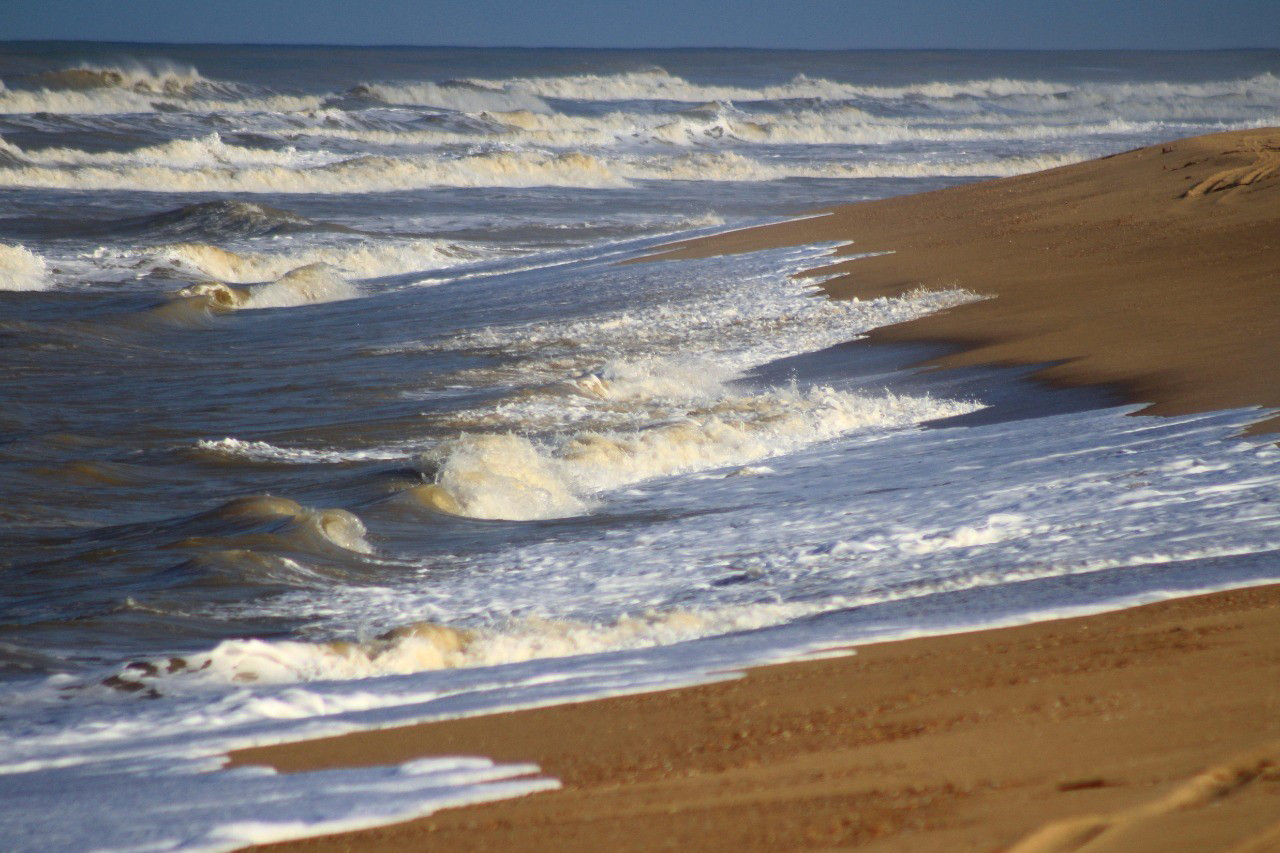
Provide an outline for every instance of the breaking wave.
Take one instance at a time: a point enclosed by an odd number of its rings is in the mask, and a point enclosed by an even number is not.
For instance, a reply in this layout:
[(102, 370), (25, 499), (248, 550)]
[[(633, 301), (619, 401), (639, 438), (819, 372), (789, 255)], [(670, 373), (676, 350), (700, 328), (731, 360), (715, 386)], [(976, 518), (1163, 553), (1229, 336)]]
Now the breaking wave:
[(78, 90), (104, 88), (118, 88), (143, 93), (173, 95), (188, 95), (200, 88), (210, 89), (213, 84), (200, 75), (194, 67), (163, 61), (151, 61), (108, 66), (85, 64), (63, 69), (38, 73), (30, 76), (27, 81), (44, 88)]
[(997, 78), (962, 81), (937, 81), (899, 86), (860, 85), (798, 75), (786, 83), (755, 88), (695, 83), (660, 69), (609, 75), (588, 74), (553, 77), (514, 78), (509, 80), (471, 79), (465, 82), (496, 92), (523, 92), (543, 97), (592, 101), (644, 101), (661, 100), (698, 103), (721, 101), (755, 102), (798, 99), (845, 100), (872, 99), (888, 100), (917, 99), (944, 100), (962, 98), (992, 99), (1028, 96), (1039, 98), (1057, 98), (1079, 94), (1111, 100), (1201, 98), (1268, 95), (1274, 97), (1280, 90), (1280, 79), (1268, 72), (1248, 78), (1196, 83), (1152, 82), (1112, 83), (1075, 83)]
[(550, 108), (546, 102), (537, 96), (517, 91), (500, 91), (463, 82), (455, 83), (424, 83), (380, 84), (363, 84), (351, 90), (351, 94), (374, 99), (388, 104), (425, 106), (469, 113), (492, 111), (523, 110), (549, 112)]
[(217, 440), (201, 440), (196, 443), (197, 450), (210, 455), (262, 463), (283, 464), (345, 463), (364, 460), (402, 460), (410, 451), (404, 448), (379, 448), (367, 450), (346, 450), (279, 447), (263, 441), (245, 441), (230, 437)]
[(0, 290), (21, 291), (47, 290), (51, 285), (46, 264), (43, 258), (20, 245), (0, 244)]
[(175, 679), (220, 683), (286, 683), (410, 674), (425, 671), (502, 665), (526, 661), (667, 645), (709, 635), (760, 628), (832, 606), (826, 602), (821, 605), (785, 604), (732, 605), (711, 610), (651, 610), (600, 623), (532, 617), (507, 620), (500, 628), (469, 629), (428, 622), (411, 623), (370, 638), (322, 642), (247, 639), (225, 641), (207, 653), (132, 664), (107, 681), (113, 686), (129, 690), (176, 687)]
[(88, 152), (76, 149), (53, 148), (27, 152), (0, 138), (0, 152), (6, 153), (9, 164), (23, 163), (35, 166), (116, 168), (134, 166), (154, 166), (188, 169), (211, 167), (249, 168), (271, 166), (299, 168), (330, 163), (343, 159), (341, 155), (323, 152), (301, 152), (293, 148), (276, 149), (258, 148), (226, 144), (217, 132), (200, 138), (182, 139), (122, 152)]
[(28, 164), (0, 167), (0, 186), (155, 191), (278, 193), (343, 193), (386, 192), (437, 187), (556, 186), (592, 188), (624, 188), (639, 180), (720, 181), (770, 181), (793, 177), (832, 178), (871, 178), (949, 176), (1006, 176), (1078, 162), (1084, 155), (1066, 154), (1012, 157), (995, 160), (919, 160), (812, 163), (767, 162), (731, 152), (692, 152), (675, 156), (651, 155), (598, 156), (574, 152), (499, 151), (458, 157), (422, 155), (398, 157), (362, 156), (304, 169), (267, 164), (253, 167), (203, 166), (187, 169), (166, 165), (142, 165), (62, 167)]
[(194, 529), (209, 526), (228, 536), (232, 530), (238, 533), (269, 531), (289, 541), (290, 546), (326, 547), (331, 546), (359, 553), (370, 553), (372, 549), (366, 539), (366, 530), (360, 519), (348, 511), (339, 509), (317, 509), (301, 505), (289, 499), (266, 496), (255, 496), (231, 501), (190, 521), (187, 526)]
[[(341, 245), (304, 247), (271, 252), (233, 251), (205, 243), (180, 243), (141, 251), (161, 265), (186, 270), (226, 283), (251, 283), (277, 279), (295, 269), (320, 264), (334, 269), (351, 278), (364, 279), (414, 272), (437, 270), (478, 259), (478, 254), (442, 240), (426, 239), (405, 239), (401, 240), (365, 241)], [(139, 252), (130, 250), (127, 255), (136, 256)]]
[(424, 463), (436, 472), (433, 483), (412, 488), (413, 495), (426, 506), (452, 514), (489, 519), (526, 520), (572, 516), (589, 512), (598, 493), (659, 477), (749, 464), (857, 430), (900, 428), (926, 420), (958, 415), (978, 408), (977, 404), (889, 395), (870, 397), (819, 387), (804, 391), (784, 389), (743, 396), (724, 394), (673, 422), (629, 433), (579, 433), (558, 444), (541, 444), (516, 435), (466, 435), (443, 443), (424, 455)]
[(102, 115), (155, 112), (168, 108), (197, 113), (238, 112), (287, 112), (319, 109), (323, 104), (324, 98), (309, 96), (277, 95), (238, 99), (177, 99), (118, 89), (92, 90), (18, 90), (6, 88), (0, 81), (0, 114), (40, 113)]
[(172, 294), (172, 301), (154, 310), (153, 314), (163, 320), (180, 325), (195, 326), (205, 325), (214, 315), (236, 310), (291, 307), (347, 300), (360, 297), (360, 290), (327, 265), (318, 263), (292, 270), (273, 282), (251, 287), (235, 287), (219, 282), (205, 282), (184, 287)]
[(20, 80), (21, 88), (10, 88), (0, 81), (0, 114), (31, 113), (75, 114), (93, 115), (153, 112), (170, 108), (196, 112), (250, 112), (292, 111), (318, 109), (324, 102), (325, 98), (308, 95), (260, 94), (249, 92), (234, 84), (205, 78), (194, 67), (158, 60), (111, 65), (84, 64), (62, 69), (36, 73)]

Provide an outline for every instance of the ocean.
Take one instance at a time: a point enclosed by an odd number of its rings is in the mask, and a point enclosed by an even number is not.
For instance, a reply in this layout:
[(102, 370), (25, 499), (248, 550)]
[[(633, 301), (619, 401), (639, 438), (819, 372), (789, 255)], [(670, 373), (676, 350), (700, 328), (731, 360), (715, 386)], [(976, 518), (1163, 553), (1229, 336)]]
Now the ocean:
[(1280, 579), (1280, 450), (1244, 432), (1256, 409), (1152, 419), (1104, 389), (1052, 391), (1027, 380), (1028, 369), (917, 370), (930, 347), (867, 347), (865, 332), (985, 297), (977, 286), (842, 303), (818, 297), (816, 277), (831, 243), (708, 259), (622, 264), (673, 240), (771, 222), (830, 206), (1049, 168), (1192, 134), (1280, 124), (1280, 53), (447, 49), (0, 43), (0, 750), (0, 835), (9, 849), (215, 850), (392, 822), (439, 808), (555, 787), (533, 769), (473, 757), (291, 775), (220, 767), (226, 750), (376, 727), (712, 681), (750, 665), (832, 654), (851, 643), (1029, 621)]

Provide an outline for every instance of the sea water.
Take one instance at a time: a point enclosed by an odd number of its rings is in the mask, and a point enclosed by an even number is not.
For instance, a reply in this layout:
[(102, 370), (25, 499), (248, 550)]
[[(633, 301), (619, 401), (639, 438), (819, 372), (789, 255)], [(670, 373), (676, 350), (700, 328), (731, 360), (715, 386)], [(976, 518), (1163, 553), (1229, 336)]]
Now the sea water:
[(1258, 410), (1151, 419), (1102, 392), (1047, 392), (1008, 370), (919, 373), (925, 350), (860, 345), (866, 331), (985, 298), (980, 282), (879, 300), (828, 302), (804, 276), (837, 247), (816, 245), (701, 260), (621, 264), (673, 239), (764, 223), (828, 206), (1062, 165), (1176, 137), (1280, 123), (1280, 54), (468, 50), (8, 44), (0, 52), (0, 721), (0, 834), (11, 849), (217, 849), (390, 822), (441, 808), (555, 787), (535, 769), (469, 757), (281, 776), (263, 768), (219, 769), (229, 748), (729, 678), (736, 667), (839, 652), (851, 643), (1013, 623), (1280, 579), (1280, 452), (1243, 432)]

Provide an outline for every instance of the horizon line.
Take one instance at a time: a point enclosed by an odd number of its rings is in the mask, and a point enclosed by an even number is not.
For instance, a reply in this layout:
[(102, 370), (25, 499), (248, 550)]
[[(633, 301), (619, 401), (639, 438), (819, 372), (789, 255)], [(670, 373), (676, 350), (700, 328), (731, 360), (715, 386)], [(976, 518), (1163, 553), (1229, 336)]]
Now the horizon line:
[(584, 46), (580, 45), (446, 44), (379, 43), (190, 41), (141, 41), (108, 39), (18, 38), (0, 40), (0, 44), (59, 44), (208, 47), (340, 48), (361, 49), (496, 50), (631, 51), (750, 51), (823, 53), (917, 51), (942, 52), (962, 52), (966, 51), (1043, 53), (1047, 52), (1138, 53), (1192, 53), (1251, 51), (1280, 52), (1280, 45), (1272, 46), (1259, 45), (1222, 47), (987, 47), (979, 46), (957, 47), (917, 46), (819, 48), (742, 45), (617, 46), (613, 45)]

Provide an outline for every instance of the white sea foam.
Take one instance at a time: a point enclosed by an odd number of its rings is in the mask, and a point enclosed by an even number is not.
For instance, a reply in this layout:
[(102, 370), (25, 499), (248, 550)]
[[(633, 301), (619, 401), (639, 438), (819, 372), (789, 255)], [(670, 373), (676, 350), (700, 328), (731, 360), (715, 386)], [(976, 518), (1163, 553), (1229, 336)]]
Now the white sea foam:
[(263, 462), (304, 465), (320, 463), (348, 463), (357, 461), (402, 459), (421, 447), (412, 445), (389, 448), (379, 448), (364, 450), (352, 450), (282, 447), (263, 441), (247, 441), (229, 437), (217, 440), (198, 440), (196, 446), (201, 450), (219, 455)]
[(182, 325), (200, 325), (210, 314), (224, 311), (291, 307), (347, 300), (360, 297), (361, 291), (332, 268), (321, 262), (294, 269), (272, 282), (252, 287), (234, 287), (218, 282), (207, 282), (190, 285), (173, 292), (173, 301), (155, 310), (157, 315)]
[[(377, 240), (362, 239), (335, 245), (303, 245), (296, 248), (283, 246), (275, 251), (234, 251), (203, 243), (180, 243), (144, 251), (161, 263), (191, 269), (216, 280), (231, 283), (259, 282), (278, 278), (295, 269), (315, 264), (325, 264), (353, 278), (362, 279), (446, 268), (479, 259), (476, 252), (442, 240), (424, 239)], [(129, 255), (137, 256), (138, 252), (130, 250)]]
[(37, 166), (118, 168), (159, 166), (186, 170), (211, 167), (243, 168), (272, 167), (303, 168), (337, 162), (345, 158), (340, 155), (323, 152), (301, 152), (292, 148), (276, 149), (256, 148), (227, 144), (217, 132), (200, 138), (175, 140), (161, 144), (124, 151), (90, 152), (66, 148), (49, 148), (28, 152), (0, 139), (0, 151), (14, 159)]
[(496, 186), (559, 186), (593, 188), (627, 187), (640, 180), (721, 181), (770, 181), (793, 177), (842, 178), (1011, 175), (1078, 162), (1083, 155), (1065, 154), (1009, 157), (997, 160), (918, 160), (811, 163), (766, 162), (731, 152), (694, 152), (677, 155), (594, 155), (578, 152), (500, 151), (457, 157), (428, 155), (362, 156), (317, 166), (296, 168), (268, 163), (280, 152), (269, 153), (262, 165), (181, 167), (160, 163), (133, 163), (122, 165), (49, 166), (31, 162), (27, 153), (5, 143), (21, 162), (0, 169), (0, 186), (155, 191), (314, 193), (384, 192), (441, 186), (473, 187)]
[(51, 286), (47, 265), (41, 256), (20, 245), (0, 244), (0, 290), (24, 291), (45, 290)]
[(598, 493), (655, 478), (757, 462), (856, 430), (901, 428), (925, 420), (956, 415), (978, 408), (977, 404), (897, 396), (867, 397), (819, 387), (803, 392), (784, 390), (744, 396), (725, 394), (708, 401), (705, 408), (690, 410), (674, 423), (656, 425), (633, 433), (579, 433), (554, 446), (542, 446), (515, 435), (467, 435), (441, 444), (425, 456), (436, 473), (434, 483), (414, 489), (419, 501), (445, 512), (479, 518), (523, 520), (569, 516), (589, 512)]
[[(977, 300), (980, 296), (960, 289), (916, 290), (897, 298), (834, 300), (819, 297), (814, 287), (800, 284), (772, 266), (743, 263), (732, 278), (708, 289), (698, 277), (681, 279), (654, 304), (640, 304), (583, 318), (488, 327), (449, 336), (429, 348), (517, 354), (519, 360), (492, 368), (496, 378), (516, 386), (534, 386), (540, 394), (507, 400), (488, 409), (459, 411), (454, 422), (460, 426), (504, 426), (511, 429), (547, 428), (544, 418), (555, 417), (568, 424), (617, 412), (615, 423), (628, 423), (634, 414), (647, 418), (671, 416), (667, 401), (702, 400), (747, 370), (781, 358), (822, 349), (855, 338), (876, 327), (900, 323)], [(786, 269), (792, 273), (821, 264), (826, 250), (796, 251)]]
[[(440, 345), (520, 355), (503, 377), (521, 389), (517, 395), (482, 409), (461, 411), (441, 421), (461, 427), (551, 433), (557, 438), (535, 441), (518, 434), (467, 434), (437, 446), (423, 458), (435, 481), (413, 491), (418, 500), (444, 512), (481, 518), (522, 520), (578, 515), (592, 510), (599, 494), (655, 478), (749, 464), (854, 431), (893, 429), (974, 410), (976, 403), (921, 398), (859, 395), (824, 387), (745, 390), (731, 382), (747, 370), (784, 356), (814, 350), (849, 339), (877, 326), (917, 317), (977, 299), (967, 291), (915, 291), (900, 298), (841, 302), (817, 298), (779, 272), (776, 259), (756, 265), (740, 259), (734, 278), (709, 288), (697, 278), (664, 293), (658, 304), (572, 320), (484, 329), (455, 336)], [(784, 269), (797, 270), (823, 256), (821, 247), (787, 252)]]
[(1082, 92), (1101, 98), (1118, 99), (1159, 98), (1164, 99), (1251, 96), (1261, 93), (1274, 94), (1280, 92), (1280, 80), (1268, 72), (1248, 78), (1196, 83), (1152, 82), (1112, 83), (1087, 83), (997, 78), (962, 81), (935, 81), (899, 86), (861, 85), (798, 75), (787, 83), (758, 87), (695, 83), (657, 68), (652, 70), (608, 75), (592, 74), (498, 80), (472, 79), (470, 83), (490, 90), (524, 92), (543, 97), (582, 100), (665, 100), (698, 103), (718, 101), (765, 101), (810, 98), (832, 100), (925, 98), (930, 99), (980, 98), (993, 99), (1021, 96), (1056, 98)]
[(404, 625), (371, 639), (318, 642), (255, 639), (224, 641), (206, 654), (187, 656), (178, 670), (159, 660), (150, 668), (135, 667), (121, 672), (121, 679), (145, 686), (182, 691), (200, 683), (225, 684), (237, 683), (280, 684), (338, 679), (349, 680), (451, 669), (483, 667), (669, 645), (711, 635), (756, 629), (815, 612), (810, 605), (763, 604), (734, 606), (703, 612), (689, 610), (651, 611), (626, 615), (604, 624), (527, 617), (508, 620), (493, 628), (459, 629), (428, 622)]
[(105, 115), (155, 112), (159, 110), (180, 110), (196, 113), (241, 112), (279, 112), (313, 110), (322, 106), (325, 98), (302, 95), (270, 95), (236, 98), (202, 97), (181, 97), (165, 93), (113, 88), (81, 90), (21, 89), (6, 88), (0, 81), (0, 114), (46, 113), (61, 114)]
[(550, 111), (550, 107), (541, 98), (527, 93), (515, 91), (500, 91), (463, 84), (445, 84), (426, 82), (422, 83), (380, 84), (364, 84), (357, 88), (358, 92), (369, 95), (390, 104), (404, 104), (434, 107), (463, 112), (476, 113), (488, 110), (517, 110)]
[[(1046, 109), (1037, 123), (1024, 114), (1014, 118), (977, 109), (967, 113), (903, 117), (876, 115), (852, 106), (827, 106), (774, 113), (751, 113), (724, 104), (705, 110), (664, 113), (618, 111), (595, 117), (526, 111), (482, 112), (479, 117), (494, 124), (484, 137), (501, 130), (499, 138), (517, 145), (573, 150), (667, 146), (722, 148), (747, 145), (890, 145), (913, 142), (948, 143), (1070, 141), (1119, 135), (1172, 134), (1266, 126), (1276, 118), (1257, 118), (1257, 108), (1232, 111), (1229, 120), (1206, 121), (1203, 112), (1175, 104), (1126, 109), (1126, 118), (1116, 118), (1114, 107), (1101, 100), (1093, 107), (1082, 104), (1077, 112), (1068, 115), (1059, 109)], [(479, 132), (474, 128), (400, 129), (393, 130), (321, 125), (293, 127), (273, 132), (291, 140), (344, 140), (378, 146), (428, 148), (475, 140)]]
[(360, 293), (359, 289), (343, 278), (327, 265), (322, 263), (315, 263), (289, 271), (274, 282), (250, 290), (247, 300), (239, 306), (245, 308), (277, 308), (346, 300), (356, 298)]

